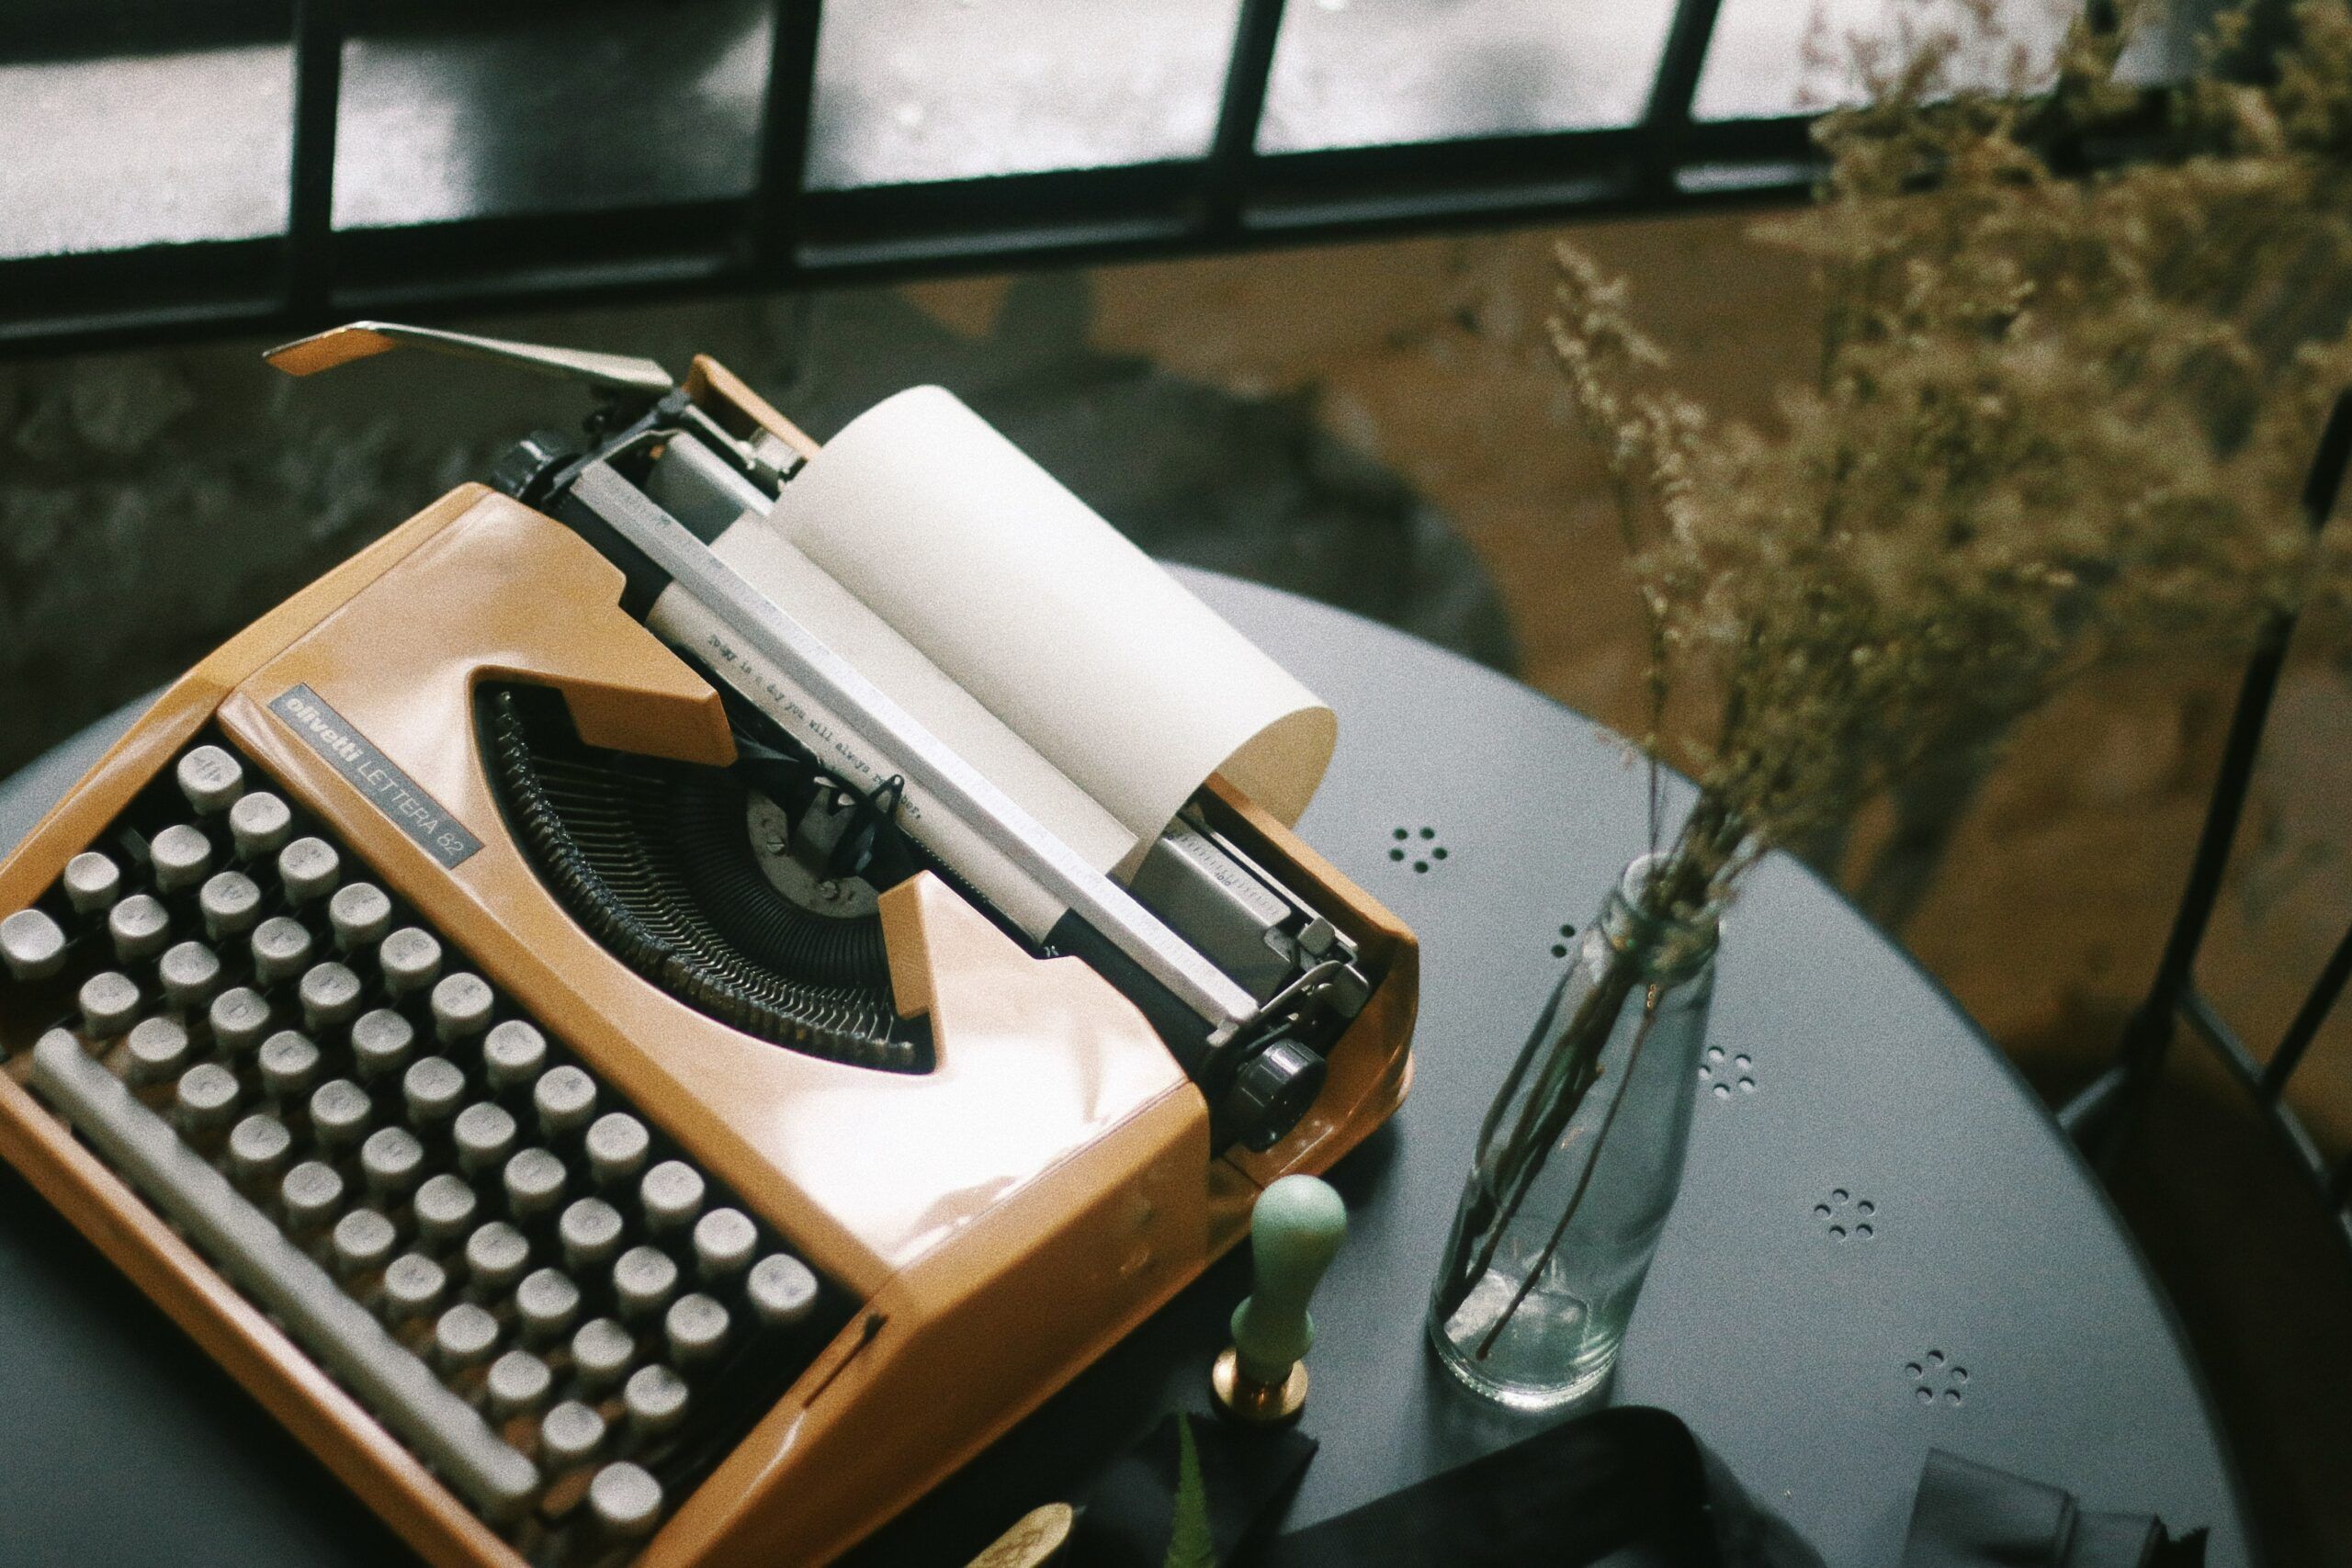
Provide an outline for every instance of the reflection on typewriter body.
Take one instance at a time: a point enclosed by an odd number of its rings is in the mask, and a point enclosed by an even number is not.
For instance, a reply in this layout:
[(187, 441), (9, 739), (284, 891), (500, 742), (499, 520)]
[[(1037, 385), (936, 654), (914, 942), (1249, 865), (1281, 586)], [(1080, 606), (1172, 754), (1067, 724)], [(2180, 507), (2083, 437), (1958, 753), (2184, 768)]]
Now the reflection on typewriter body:
[[(1282, 1173), (1324, 1168), (1381, 1122), (1405, 1092), (1417, 972), (1411, 934), (1238, 791), (1215, 779), (1186, 810), (1185, 855), (1224, 854), (1280, 891), (1248, 888), (1274, 943), (1308, 975), (1336, 941), (1359, 991), (1315, 1038), (1300, 1015), (1256, 1041), (1258, 1054), (1307, 1051), (1312, 1098), (1247, 1126), (1212, 1106), (1252, 1105), (1234, 1031), (1178, 1043), (1118, 955), (1031, 938), (920, 845), (890, 842), (891, 802), (851, 790), (648, 629), (610, 553), (537, 500), (461, 487), (241, 634), (176, 684), (0, 870), (0, 1152), (424, 1555), (439, 1564), (817, 1563), (846, 1549), (1040, 1402), (1239, 1238), (1255, 1190)], [(667, 416), (690, 400), (707, 444), (770, 452), (772, 471), (814, 450), (767, 406), (706, 361)]]

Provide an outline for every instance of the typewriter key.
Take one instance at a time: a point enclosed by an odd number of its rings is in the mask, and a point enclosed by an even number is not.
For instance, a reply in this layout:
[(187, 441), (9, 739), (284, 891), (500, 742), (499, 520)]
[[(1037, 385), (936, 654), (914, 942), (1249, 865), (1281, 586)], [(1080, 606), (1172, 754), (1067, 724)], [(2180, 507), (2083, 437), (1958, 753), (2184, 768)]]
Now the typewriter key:
[(345, 1214), (335, 1224), (333, 1234), (333, 1248), (337, 1269), (347, 1278), (379, 1269), (391, 1258), (397, 1238), (394, 1224), (382, 1213), (368, 1209), (357, 1209)]
[(180, 758), (175, 768), (176, 784), (191, 807), (200, 814), (211, 815), (229, 809), (243, 791), (243, 769), (235, 757), (219, 746), (206, 744), (192, 749)]
[(240, 1089), (234, 1074), (218, 1063), (203, 1063), (188, 1068), (181, 1076), (175, 1091), (175, 1113), (182, 1128), (193, 1139), (215, 1134), (227, 1125), (233, 1115)]
[(121, 893), (121, 875), (115, 863), (105, 854), (95, 851), (79, 853), (68, 862), (61, 880), (69, 901), (76, 913), (92, 914), (109, 908)]
[(590, 1127), (584, 1143), (594, 1178), (601, 1184), (615, 1184), (635, 1176), (641, 1168), (650, 1149), (650, 1136), (642, 1122), (628, 1113), (616, 1111), (599, 1117)]
[(559, 1472), (587, 1461), (603, 1445), (606, 1432), (605, 1421), (594, 1408), (576, 1400), (566, 1400), (554, 1406), (542, 1420), (538, 1444), (550, 1470)]
[(403, 1015), (388, 1008), (368, 1010), (355, 1021), (351, 1036), (356, 1066), (362, 1077), (375, 1078), (398, 1071), (406, 1065), (414, 1043), (414, 1029)]
[(641, 1368), (630, 1375), (625, 1386), (623, 1396), (631, 1431), (640, 1442), (661, 1437), (675, 1427), (685, 1412), (689, 1392), (684, 1380), (669, 1367), (656, 1362)]
[(701, 1175), (680, 1160), (666, 1160), (653, 1167), (643, 1178), (639, 1190), (640, 1204), (650, 1224), (657, 1233), (671, 1231), (691, 1223), (700, 1212), (707, 1188)]
[(296, 976), (309, 965), (312, 950), (312, 937), (302, 922), (287, 916), (276, 916), (263, 921), (253, 932), (251, 942), (256, 981), (263, 986), (273, 985)]
[(534, 1103), (543, 1134), (555, 1139), (585, 1124), (593, 1111), (596, 1091), (593, 1080), (581, 1069), (566, 1065), (552, 1068), (540, 1077), (534, 1089)]
[(492, 1364), (485, 1384), (488, 1403), (493, 1417), (503, 1419), (537, 1409), (552, 1392), (553, 1375), (544, 1360), (526, 1350), (515, 1349), (505, 1352)]
[(458, 1371), (486, 1359), (497, 1343), (499, 1329), (495, 1317), (484, 1308), (472, 1303), (460, 1303), (444, 1310), (435, 1324), (435, 1350), (440, 1362), (447, 1371)]
[(10, 975), (20, 982), (37, 980), (55, 974), (62, 966), (65, 944), (64, 932), (50, 916), (40, 910), (27, 908), (0, 920), (0, 961), (4, 961)]
[(218, 982), (220, 971), (220, 961), (211, 949), (193, 940), (178, 943), (166, 950), (160, 962), (158, 974), (168, 1005), (180, 1010), (193, 1010), (204, 1001)]
[(374, 884), (356, 882), (339, 887), (330, 899), (328, 913), (337, 949), (348, 954), (379, 943), (389, 931), (392, 910), (389, 897)]
[(239, 857), (250, 862), (276, 853), (287, 840), (291, 829), (291, 812), (281, 798), (266, 791), (255, 791), (241, 796), (230, 810), (230, 826)]
[(340, 962), (329, 961), (312, 965), (304, 975), (299, 988), (299, 997), (308, 1031), (321, 1039), (356, 1017), (363, 986), (356, 974)]
[(420, 1253), (411, 1252), (395, 1258), (386, 1269), (384, 1286), (386, 1314), (396, 1322), (435, 1310), (447, 1289), (447, 1275), (439, 1264)]
[(437, 1037), (443, 1043), (460, 1043), (482, 1032), (488, 1026), (493, 1000), (491, 987), (475, 974), (458, 973), (446, 976), (432, 989), (430, 1007)]
[(612, 1284), (620, 1311), (625, 1319), (646, 1318), (661, 1311), (676, 1291), (679, 1272), (673, 1261), (657, 1247), (640, 1245), (625, 1251), (613, 1266)]
[(700, 1277), (708, 1283), (731, 1280), (750, 1264), (759, 1240), (755, 1225), (741, 1210), (723, 1206), (706, 1213), (696, 1224), (692, 1236)]
[(359, 1142), (365, 1134), (373, 1108), (369, 1095), (356, 1083), (346, 1078), (336, 1078), (320, 1087), (311, 1097), (310, 1109), (312, 1128), (322, 1144), (331, 1150), (341, 1150)]
[(397, 1201), (415, 1184), (422, 1173), (425, 1151), (420, 1142), (403, 1127), (382, 1127), (368, 1135), (361, 1147), (360, 1161), (362, 1176), (372, 1196), (388, 1203)]
[(316, 836), (307, 836), (291, 842), (279, 852), (277, 862), (277, 874), (290, 901), (300, 906), (324, 897), (334, 889), (341, 876), (341, 857), (333, 846)]
[(422, 1058), (408, 1068), (402, 1077), (402, 1089), (412, 1124), (430, 1127), (448, 1119), (458, 1111), (467, 1092), (463, 1073), (454, 1063), (441, 1056)]
[(236, 1055), (251, 1050), (262, 1040), (270, 1018), (269, 1005), (257, 992), (240, 986), (224, 992), (213, 999), (208, 1012), (208, 1021), (214, 1041), (223, 1052)]
[(271, 1034), (264, 1043), (259, 1052), (259, 1065), (265, 1089), (269, 1096), (285, 1101), (307, 1093), (315, 1081), (322, 1063), (315, 1044), (297, 1032), (287, 1030)]
[(77, 998), (88, 1034), (96, 1039), (111, 1038), (128, 1028), (141, 1009), (139, 987), (126, 976), (117, 971), (106, 971), (94, 976), (82, 986)]
[(456, 1177), (446, 1173), (428, 1179), (418, 1190), (413, 1207), (421, 1238), (429, 1245), (441, 1246), (454, 1241), (472, 1229), (478, 1201), (471, 1188)]
[(169, 1016), (153, 1016), (143, 1019), (130, 1030), (128, 1040), (129, 1073), (131, 1082), (140, 1084), (155, 1083), (177, 1077), (188, 1064), (190, 1043), (185, 1027)]
[(725, 1345), (731, 1324), (728, 1308), (711, 1296), (695, 1292), (673, 1302), (664, 1318), (664, 1333), (673, 1359), (683, 1366), (692, 1366), (716, 1356)]
[(526, 1337), (536, 1342), (554, 1339), (569, 1330), (579, 1309), (581, 1298), (578, 1289), (567, 1276), (552, 1269), (540, 1269), (526, 1276), (517, 1288), (514, 1300)]
[(582, 1385), (593, 1393), (617, 1383), (629, 1369), (635, 1355), (635, 1342), (628, 1331), (612, 1318), (597, 1318), (582, 1326), (573, 1336), (571, 1348), (575, 1370)]
[(588, 1502), (598, 1521), (616, 1537), (632, 1539), (649, 1534), (659, 1522), (663, 1500), (660, 1481), (639, 1465), (626, 1461), (608, 1464), (600, 1469), (589, 1486)]
[(162, 903), (151, 895), (136, 894), (118, 903), (108, 914), (108, 929), (118, 958), (126, 964), (158, 954), (169, 941), (169, 915)]
[(469, 1280), (477, 1292), (489, 1295), (502, 1294), (514, 1287), (523, 1277), (529, 1261), (529, 1242), (514, 1226), (503, 1221), (492, 1221), (476, 1228), (468, 1240), (464, 1253)]
[(492, 1102), (481, 1102), (467, 1107), (457, 1116), (452, 1131), (460, 1169), (469, 1176), (503, 1164), (513, 1151), (518, 1130), (513, 1114)]
[(260, 890), (258, 885), (242, 872), (225, 871), (215, 874), (205, 882), (199, 895), (199, 909), (209, 938), (218, 942), (249, 930), (258, 915)]
[(484, 1055), (490, 1082), (494, 1089), (503, 1089), (529, 1082), (537, 1077), (545, 1066), (546, 1041), (538, 1029), (523, 1020), (510, 1020), (492, 1027), (484, 1042)]
[(345, 1185), (342, 1177), (330, 1166), (316, 1160), (305, 1160), (292, 1167), (281, 1182), (280, 1196), (288, 1222), (288, 1229), (300, 1236), (325, 1225), (344, 1199)]
[(378, 958), (387, 987), (395, 996), (405, 995), (430, 986), (439, 973), (442, 955), (441, 943), (428, 932), (417, 927), (403, 927), (386, 937), (378, 948)]
[(568, 1268), (582, 1273), (615, 1256), (625, 1225), (621, 1214), (612, 1205), (599, 1199), (587, 1198), (576, 1201), (565, 1210), (558, 1225)]
[(159, 890), (168, 893), (197, 885), (209, 874), (212, 863), (212, 841), (201, 830), (190, 825), (181, 824), (164, 828), (150, 843), (151, 866)]
[(817, 1280), (806, 1265), (787, 1254), (772, 1254), (754, 1266), (747, 1280), (747, 1298), (753, 1311), (771, 1327), (793, 1326), (806, 1320), (813, 1310), (818, 1292)]
[(544, 1148), (527, 1148), (513, 1156), (504, 1166), (503, 1181), (510, 1208), (517, 1218), (526, 1219), (551, 1210), (562, 1198), (567, 1173), (561, 1159)]
[(291, 1136), (285, 1125), (267, 1114), (254, 1113), (241, 1120), (230, 1134), (229, 1155), (232, 1174), (250, 1184), (271, 1180), (283, 1167), (291, 1148)]

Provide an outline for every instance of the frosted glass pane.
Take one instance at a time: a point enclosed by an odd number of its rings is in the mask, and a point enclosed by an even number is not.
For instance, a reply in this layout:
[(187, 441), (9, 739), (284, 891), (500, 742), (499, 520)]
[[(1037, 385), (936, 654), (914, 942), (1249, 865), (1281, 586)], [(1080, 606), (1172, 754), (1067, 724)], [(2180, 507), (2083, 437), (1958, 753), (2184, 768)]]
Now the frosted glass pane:
[(1563, 5), (1555, 0), (1294, 0), (1285, 7), (1259, 146), (1269, 152), (1405, 143), (1487, 135), (1630, 126), (1640, 119), (1647, 102), (1674, 8), (1671, 0), (1611, 0), (1608, 5)]
[(825, 7), (819, 46), (808, 185), (834, 188), (1198, 158), (1212, 141), (1239, 0), (841, 0)]
[(1724, 0), (1694, 97), (1693, 118), (1705, 121), (1804, 115), (1860, 101), (1866, 95), (1856, 65), (1859, 48), (1899, 60), (1908, 51), (1905, 40), (1949, 33), (1965, 40), (1951, 72), (1952, 85), (1989, 89), (2047, 80), (2054, 54), (2078, 6), (2057, 0), (2005, 0), (1997, 8), (1998, 37), (1978, 37), (1959, 0)]

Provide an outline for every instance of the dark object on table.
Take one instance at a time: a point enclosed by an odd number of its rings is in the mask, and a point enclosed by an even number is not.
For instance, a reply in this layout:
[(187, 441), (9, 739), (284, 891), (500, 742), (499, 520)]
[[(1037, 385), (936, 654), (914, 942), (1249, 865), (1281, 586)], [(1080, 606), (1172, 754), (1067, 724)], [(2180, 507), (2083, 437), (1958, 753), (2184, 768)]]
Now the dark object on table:
[(1066, 1559), (1075, 1568), (1162, 1568), (1176, 1519), (1181, 1477), (1179, 1422), (1190, 1420), (1207, 1512), (1210, 1539), (1218, 1562), (1235, 1562), (1250, 1547), (1317, 1450), (1316, 1441), (1289, 1427), (1259, 1427), (1172, 1415), (1111, 1464), (1092, 1487)]
[(1929, 1452), (1916, 1502), (1902, 1568), (2203, 1568), (2207, 1532), (2196, 1529), (2176, 1539), (2154, 1515), (2083, 1510), (2071, 1493), (1938, 1450)]

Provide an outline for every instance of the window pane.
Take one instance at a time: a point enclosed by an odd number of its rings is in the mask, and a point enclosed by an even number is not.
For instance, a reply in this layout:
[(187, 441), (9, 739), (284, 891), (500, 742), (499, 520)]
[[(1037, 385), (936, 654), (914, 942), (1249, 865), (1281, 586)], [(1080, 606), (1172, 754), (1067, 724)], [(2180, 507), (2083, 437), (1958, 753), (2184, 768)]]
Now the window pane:
[(808, 182), (811, 188), (835, 188), (1198, 158), (1212, 141), (1239, 0), (841, 0), (825, 7), (819, 46)]
[(1917, 40), (1946, 35), (1961, 41), (1951, 74), (1953, 86), (1993, 89), (2046, 80), (2057, 48), (2077, 6), (2060, 0), (1996, 0), (1993, 34), (1984, 34), (1970, 19), (1972, 8), (1961, 0), (1724, 0), (1692, 105), (1699, 120), (1777, 118), (1815, 112), (1860, 101), (1866, 95), (1857, 62), (1874, 51), (1890, 63), (1905, 57)]
[(290, 141), (291, 51), (285, 44), (258, 44), (152, 56), (0, 65), (0, 256), (17, 257), (213, 240), (248, 239), (284, 232)]
[(769, 7), (760, 0), (697, 0), (657, 6), (605, 3), (543, 9), (482, 25), (449, 27), (450, 12), (435, 6), (420, 11), (420, 30), (352, 38), (345, 45), (336, 165), (335, 221), (339, 227), (396, 226), (495, 215), (554, 212), (741, 196), (752, 187), (769, 51)]
[(1623, 127), (1637, 122), (1645, 107), (1673, 12), (1672, 0), (1612, 0), (1609, 5), (1565, 6), (1555, 0), (1292, 0), (1284, 11), (1259, 146), (1272, 152), (1435, 141), (1486, 135)]

